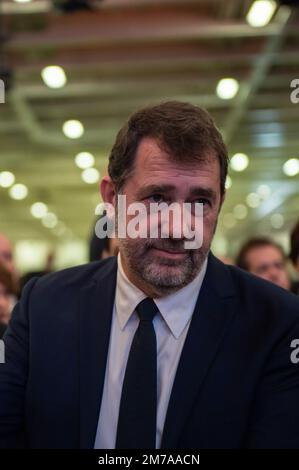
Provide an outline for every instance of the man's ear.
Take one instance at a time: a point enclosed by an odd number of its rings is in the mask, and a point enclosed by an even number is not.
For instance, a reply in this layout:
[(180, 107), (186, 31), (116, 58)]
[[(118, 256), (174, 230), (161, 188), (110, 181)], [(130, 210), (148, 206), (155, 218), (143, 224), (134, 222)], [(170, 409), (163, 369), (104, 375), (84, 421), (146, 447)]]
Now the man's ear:
[(116, 194), (114, 185), (110, 177), (108, 176), (104, 176), (101, 181), (100, 186), (100, 191), (103, 201), (112, 205), (115, 207), (116, 198)]

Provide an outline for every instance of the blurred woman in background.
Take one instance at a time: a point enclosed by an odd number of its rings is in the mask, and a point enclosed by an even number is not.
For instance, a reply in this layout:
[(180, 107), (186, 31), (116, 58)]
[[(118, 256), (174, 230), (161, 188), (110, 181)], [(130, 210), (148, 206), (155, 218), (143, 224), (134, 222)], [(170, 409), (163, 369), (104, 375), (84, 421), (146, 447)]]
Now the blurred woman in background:
[(10, 271), (2, 264), (0, 264), (0, 340), (5, 332), (6, 327), (9, 322), (13, 306), (14, 300), (17, 294), (17, 288), (16, 283)]

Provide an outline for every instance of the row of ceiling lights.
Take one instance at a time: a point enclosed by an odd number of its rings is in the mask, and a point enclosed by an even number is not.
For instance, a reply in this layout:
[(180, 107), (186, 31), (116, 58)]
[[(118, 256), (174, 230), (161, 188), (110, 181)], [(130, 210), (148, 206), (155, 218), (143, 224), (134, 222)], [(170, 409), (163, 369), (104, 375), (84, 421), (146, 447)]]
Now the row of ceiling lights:
[(31, 205), (30, 210), (32, 216), (37, 219), (40, 219), (42, 224), (45, 228), (52, 229), (54, 234), (58, 236), (61, 236), (71, 232), (65, 225), (62, 221), (60, 221), (55, 213), (48, 210), (48, 206), (42, 202), (36, 202)]
[[(223, 218), (223, 223), (226, 228), (230, 229), (234, 227), (238, 220), (244, 220), (248, 214), (248, 208), (255, 209), (266, 199), (271, 195), (271, 189), (267, 184), (263, 184), (258, 187), (256, 192), (249, 193), (246, 197), (246, 201), (247, 207), (245, 204), (237, 204), (233, 209), (232, 213), (225, 214)], [(230, 159), (230, 168), (237, 172), (242, 172), (249, 166), (249, 159), (247, 155), (242, 153), (237, 153)], [(283, 171), (288, 177), (296, 176), (299, 172), (299, 158), (290, 158), (283, 165)], [(270, 218), (270, 224), (275, 229), (279, 229), (283, 227), (284, 221), (283, 215), (279, 213), (273, 213)], [(228, 174), (226, 181), (226, 189), (231, 188), (233, 182), (231, 177)]]
[[(67, 83), (67, 78), (65, 70), (61, 67), (57, 65), (49, 65), (42, 70), (41, 75), (42, 79), (46, 86), (53, 89), (58, 89), (64, 87)], [(229, 77), (220, 79), (216, 87), (216, 92), (219, 98), (226, 100), (234, 98), (238, 92), (239, 88), (239, 82), (234, 78)], [(80, 121), (74, 120), (66, 121), (63, 126), (63, 131), (66, 136), (70, 138), (78, 138), (82, 136), (84, 132), (84, 127)]]
[[(44, 84), (50, 88), (54, 89), (58, 89), (64, 87), (67, 83), (67, 77), (65, 72), (63, 68), (59, 66), (55, 65), (51, 65), (44, 68), (41, 72), (41, 76)], [(71, 139), (78, 139), (82, 137), (85, 131), (84, 126), (81, 121), (73, 119), (72, 120), (68, 120), (63, 123), (62, 130), (65, 136)]]
[[(44, 68), (41, 73), (42, 78), (45, 84), (46, 85), (51, 88), (56, 89), (60, 88), (66, 85), (67, 81), (66, 73), (62, 67), (56, 65), (52, 65)], [(239, 88), (239, 83), (236, 79), (232, 78), (222, 78), (218, 83), (216, 88), (216, 92), (219, 98), (226, 100), (233, 99), (238, 92)], [(72, 119), (64, 122), (62, 126), (62, 131), (65, 136), (70, 139), (77, 139), (81, 138), (84, 134), (85, 130), (84, 126), (82, 122), (76, 119)]]
[[(277, 3), (273, 0), (258, 0), (253, 3), (246, 17), (248, 22), (252, 26), (264, 26), (269, 23), (277, 7)], [(47, 86), (51, 88), (60, 88), (66, 85), (67, 81), (66, 73), (62, 67), (56, 65), (52, 65), (44, 68), (41, 73), (42, 79)], [(236, 79), (228, 77), (229, 78), (222, 78), (218, 83), (216, 87), (216, 94), (222, 99), (231, 99), (235, 97), (239, 89), (239, 83)], [(63, 127), (63, 131), (69, 138), (78, 138), (82, 136), (84, 132), (84, 126), (78, 121), (67, 121)], [(18, 0), (21, 1), (29, 1), (27, 0)]]
[[(244, 220), (248, 214), (248, 210), (247, 206), (252, 209), (256, 209), (261, 203), (271, 195), (271, 189), (267, 184), (263, 184), (258, 187), (256, 192), (249, 193), (246, 197), (246, 204), (238, 204), (234, 207), (232, 212), (224, 215), (223, 219), (223, 223), (226, 228), (230, 229), (234, 227), (238, 220)], [(230, 164), (230, 168), (237, 172), (243, 171), (248, 167), (249, 159), (246, 154), (238, 153), (231, 158)], [(293, 158), (286, 161), (283, 166), (283, 170), (286, 175), (291, 177), (299, 174), (299, 159)], [(271, 214), (270, 223), (274, 229), (281, 229), (285, 221), (283, 215), (279, 213)], [(226, 181), (226, 189), (231, 188), (233, 182), (231, 177), (228, 174)]]
[(75, 163), (78, 168), (82, 170), (81, 177), (84, 182), (88, 184), (94, 184), (98, 182), (100, 178), (100, 173), (95, 167), (94, 169), (95, 159), (94, 157), (91, 153), (87, 152), (81, 152), (75, 156)]
[[(245, 171), (249, 164), (249, 158), (246, 154), (242, 153), (236, 153), (231, 157), (230, 162), (230, 168), (236, 172), (240, 172)], [(299, 174), (299, 158), (290, 158), (284, 162), (282, 167), (283, 173), (287, 176), (291, 177), (295, 176)]]
[[(233, 213), (228, 213), (224, 215), (223, 220), (223, 224), (227, 229), (231, 229), (235, 227), (238, 221), (238, 220), (242, 220), (246, 218), (247, 214), (244, 216), (245, 211), (246, 210), (246, 206), (240, 204), (240, 205), (235, 206), (234, 211)], [(278, 230), (282, 228), (284, 224), (285, 220), (283, 215), (279, 213), (275, 213), (270, 216), (270, 223), (273, 229), (277, 229)], [(242, 218), (239, 216), (242, 215)], [(245, 210), (243, 208), (245, 207)]]
[[(58, 65), (49, 65), (41, 70), (41, 76), (45, 85), (46, 85), (50, 88), (58, 89), (59, 88), (63, 88), (67, 83), (67, 77), (64, 69)], [(216, 90), (218, 97), (224, 100), (228, 100), (234, 98), (238, 92), (240, 86), (238, 81), (234, 78), (226, 77), (228, 78), (223, 78), (217, 83)], [(64, 122), (62, 131), (67, 137), (75, 139), (81, 137), (84, 132), (84, 126), (80, 121), (74, 120)]]
[(0, 173), (0, 187), (5, 188), (7, 188), (9, 192), (9, 196), (13, 199), (17, 200), (21, 200), (26, 198), (28, 194), (28, 187), (23, 184), (19, 183), (15, 183), (16, 178), (15, 177), (15, 176), (12, 172), (8, 171), (4, 171)]
[[(83, 170), (81, 176), (83, 181), (88, 184), (93, 184), (99, 181), (100, 174), (96, 168), (93, 168), (95, 161), (94, 156), (88, 152), (80, 152), (75, 158), (75, 162), (78, 167)], [(60, 88), (66, 85), (67, 81), (66, 74), (62, 67), (56, 66), (49, 66), (42, 69), (41, 75), (44, 82), (49, 88)], [(68, 120), (63, 124), (62, 129), (65, 136), (71, 139), (77, 139), (83, 136), (85, 130), (83, 124), (78, 120)]]
[[(238, 220), (242, 220), (246, 218), (248, 214), (247, 206), (253, 209), (258, 207), (261, 203), (271, 195), (271, 189), (268, 185), (264, 184), (258, 187), (256, 192), (249, 193), (246, 198), (246, 204), (238, 204), (234, 207), (233, 212), (224, 215), (223, 222), (226, 228), (233, 228)], [(47, 205), (41, 202), (36, 202), (31, 205), (30, 211), (33, 217), (41, 220), (44, 227), (51, 229), (55, 229), (55, 233), (60, 236), (66, 232), (66, 228), (64, 224), (59, 221), (55, 213), (48, 211)], [(9, 194), (13, 199), (20, 200), (25, 199), (28, 194), (28, 188), (22, 184), (14, 184), (15, 178), (14, 174), (8, 171), (0, 172), (0, 187), (9, 188)], [(84, 169), (82, 174), (82, 178), (85, 182), (90, 183), (96, 182), (93, 175), (93, 179), (87, 177), (87, 172), (92, 170), (96, 171), (97, 182), (99, 178), (99, 173), (95, 168), (90, 167), (95, 162), (93, 155), (86, 152), (83, 152), (75, 157), (76, 164), (80, 169)], [(272, 214), (270, 221), (272, 226), (277, 229), (282, 228), (284, 221), (282, 214)], [(232, 184), (232, 179), (228, 175), (226, 183), (226, 188), (230, 188)]]
[[(248, 207), (252, 209), (256, 208), (264, 201), (269, 198), (272, 192), (271, 187), (265, 184), (262, 184), (257, 188), (256, 192), (249, 193), (246, 197), (246, 205), (241, 203), (234, 206), (232, 212), (228, 213), (223, 216), (223, 224), (227, 229), (231, 229), (236, 225), (238, 221), (244, 220), (248, 214)], [(279, 229), (283, 227), (284, 222), (284, 218), (282, 214), (278, 213), (273, 213), (270, 218), (270, 222), (271, 226), (275, 229)]]
[[(273, 0), (258, 0), (253, 3), (246, 17), (248, 22), (252, 26), (264, 26), (269, 23), (277, 7), (277, 3)], [(56, 65), (52, 65), (44, 68), (41, 73), (42, 79), (47, 86), (55, 89), (64, 87), (67, 82), (67, 77), (63, 68)], [(235, 78), (227, 77), (219, 80), (219, 81), (216, 87), (216, 93), (219, 98), (225, 100), (233, 99), (237, 94), (239, 90), (239, 82)], [(62, 125), (62, 130), (66, 137), (73, 139), (77, 139), (83, 136), (84, 132), (84, 125), (78, 120), (68, 120)], [(22, 2), (31, 0), (15, 0)]]
[[(36, 202), (31, 205), (30, 210), (32, 216), (37, 219), (41, 219), (42, 225), (47, 228), (52, 229), (56, 235), (60, 236), (70, 231), (63, 222), (59, 221), (57, 215), (54, 213), (49, 211), (47, 205), (42, 202)], [(27, 198), (29, 191), (26, 185), (19, 183), (15, 183), (16, 178), (12, 172), (8, 171), (4, 171), (0, 173), (0, 187), (8, 189), (8, 193), (11, 198), (15, 200), (23, 200)]]
[[(64, 87), (67, 83), (67, 76), (65, 70), (61, 66), (55, 65), (50, 65), (42, 69), (41, 75), (42, 79), (46, 86), (53, 89), (58, 89)], [(216, 92), (219, 98), (224, 99), (231, 99), (235, 97), (238, 92), (239, 88), (239, 84), (238, 80), (229, 77), (220, 79), (216, 87)], [(67, 121), (63, 127), (63, 132), (69, 137), (68, 133), (75, 135), (70, 138), (77, 138), (82, 136), (84, 131), (83, 125), (77, 121)]]

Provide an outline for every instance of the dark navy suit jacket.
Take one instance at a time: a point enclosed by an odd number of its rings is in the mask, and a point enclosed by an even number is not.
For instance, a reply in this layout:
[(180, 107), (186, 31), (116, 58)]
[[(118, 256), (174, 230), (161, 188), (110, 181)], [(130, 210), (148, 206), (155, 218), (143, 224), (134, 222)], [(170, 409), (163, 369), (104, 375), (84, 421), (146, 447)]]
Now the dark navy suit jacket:
[[(161, 448), (299, 448), (299, 366), (291, 361), (291, 340), (299, 338), (299, 300), (296, 296), (231, 266), (225, 265), (210, 254), (207, 271), (194, 312), (175, 378), (167, 413)], [(104, 261), (69, 269), (32, 280), (26, 287), (20, 302), (15, 308), (12, 320), (4, 338), (6, 349), (6, 364), (0, 364), (0, 447), (15, 447), (21, 443), (30, 448), (93, 448), (101, 403), (115, 292), (117, 266), (116, 257)]]

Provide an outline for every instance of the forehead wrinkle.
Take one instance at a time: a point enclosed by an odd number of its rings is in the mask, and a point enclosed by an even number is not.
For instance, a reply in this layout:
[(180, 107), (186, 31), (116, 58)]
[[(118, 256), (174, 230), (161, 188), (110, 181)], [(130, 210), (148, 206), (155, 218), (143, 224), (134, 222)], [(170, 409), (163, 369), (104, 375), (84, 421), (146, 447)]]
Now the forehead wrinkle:
[(138, 166), (142, 166), (143, 170), (153, 171), (156, 167), (160, 171), (162, 166), (167, 170), (177, 171), (178, 176), (181, 174), (187, 174), (194, 175), (194, 165), (198, 166), (198, 169), (202, 171), (205, 169), (210, 171), (211, 163), (215, 161), (218, 164), (218, 160), (215, 154), (207, 152), (201, 158), (183, 161), (180, 161), (173, 157), (164, 149), (159, 144), (155, 139), (146, 136), (139, 144), (136, 154), (135, 163), (135, 170)]
[[(142, 173), (149, 173), (157, 175), (166, 174), (166, 176), (169, 176), (178, 178), (186, 176), (193, 177), (195, 178), (201, 175), (214, 173), (213, 169), (208, 162), (201, 162), (200, 165), (194, 165), (194, 163), (187, 163), (177, 162), (167, 159), (164, 160), (161, 156), (157, 156), (152, 159), (147, 159), (143, 157), (144, 162), (139, 161), (142, 166)], [(194, 173), (196, 170), (199, 174), (195, 176)]]

